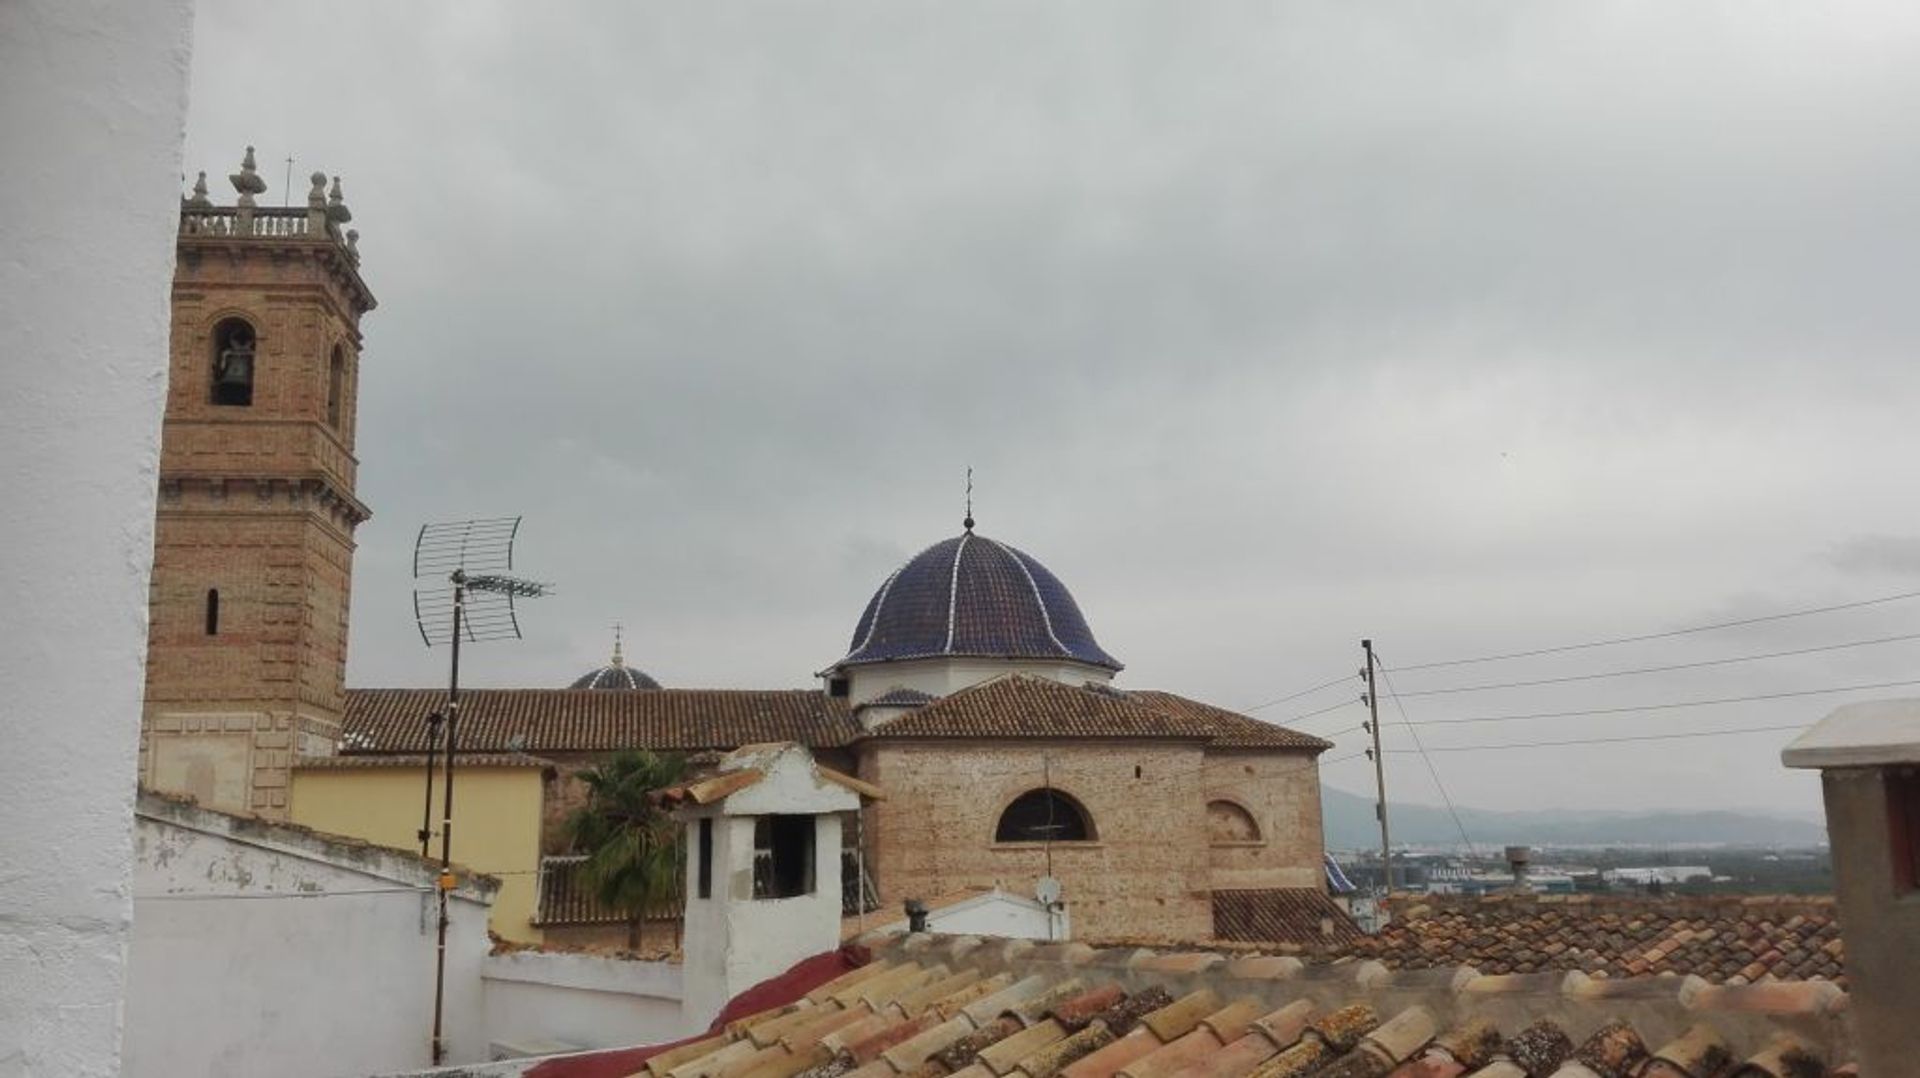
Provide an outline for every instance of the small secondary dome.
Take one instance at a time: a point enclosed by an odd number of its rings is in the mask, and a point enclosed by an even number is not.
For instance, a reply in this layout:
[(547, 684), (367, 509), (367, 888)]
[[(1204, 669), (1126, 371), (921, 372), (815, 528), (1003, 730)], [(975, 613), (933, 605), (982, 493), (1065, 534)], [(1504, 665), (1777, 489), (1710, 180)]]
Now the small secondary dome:
[(848, 654), (837, 666), (948, 656), (1072, 661), (1116, 671), (1123, 665), (1099, 647), (1073, 597), (1053, 573), (1026, 553), (969, 530), (925, 549), (887, 579), (869, 602), (854, 631)]
[(609, 664), (588, 672), (572, 682), (569, 688), (576, 690), (609, 690), (622, 691), (657, 690), (663, 688), (657, 681), (645, 673), (624, 663), (620, 630), (616, 628), (614, 647)]

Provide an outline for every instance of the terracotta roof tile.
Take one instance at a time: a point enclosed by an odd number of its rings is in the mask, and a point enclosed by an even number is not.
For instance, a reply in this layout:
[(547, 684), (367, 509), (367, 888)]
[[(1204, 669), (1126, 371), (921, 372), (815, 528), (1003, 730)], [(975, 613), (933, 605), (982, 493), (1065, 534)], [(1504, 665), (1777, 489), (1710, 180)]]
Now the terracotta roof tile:
[(1132, 692), (1071, 686), (1045, 678), (1011, 674), (959, 691), (882, 725), (867, 735), (871, 739), (1066, 737), (1087, 738), (1138, 737), (1195, 740), (1227, 747), (1260, 747), (1323, 750), (1331, 746), (1323, 740), (1164, 692)]
[[(463, 692), (458, 738), (462, 752), (525, 760), (521, 753), (603, 751), (633, 748), (688, 752), (723, 751), (758, 742), (795, 742), (813, 748), (844, 747), (864, 738), (1043, 737), (1159, 738), (1202, 741), (1218, 747), (1326, 750), (1330, 742), (1170, 693), (1075, 687), (1035, 676), (1010, 675), (942, 697), (868, 733), (852, 716), (844, 701), (815, 690), (666, 689), (635, 693), (540, 689), (480, 689)], [(427, 750), (427, 716), (442, 708), (446, 694), (438, 689), (348, 689), (340, 760), (422, 754)], [(312, 766), (356, 766), (342, 762)]]
[[(479, 689), (463, 691), (458, 735), (460, 749), (476, 752), (608, 751), (625, 748), (683, 751), (730, 749), (751, 743), (791, 741), (815, 748), (844, 746), (861, 732), (841, 700), (807, 690), (714, 690), (668, 689), (632, 693), (536, 689)], [(342, 725), (343, 751), (351, 753), (421, 753), (427, 749), (427, 716), (444, 706), (445, 691), (430, 689), (349, 689)]]
[(1213, 937), (1234, 942), (1295, 944), (1304, 947), (1340, 946), (1366, 938), (1348, 915), (1319, 888), (1270, 888), (1238, 890), (1217, 890), (1212, 893)]
[[(1396, 969), (1467, 965), (1489, 975), (1575, 970), (1597, 975), (1634, 976), (1668, 973), (1700, 976), (1711, 982), (1757, 982), (1764, 978), (1845, 982), (1837, 916), (1830, 898), (1777, 898), (1765, 903), (1714, 896), (1577, 896), (1575, 901), (1542, 901), (1543, 896), (1504, 895), (1480, 897), (1424, 896), (1396, 901), (1394, 922), (1375, 936), (1360, 935), (1330, 951), (1377, 959)], [(1219, 891), (1215, 899), (1216, 935), (1253, 940), (1256, 934), (1224, 936)]]

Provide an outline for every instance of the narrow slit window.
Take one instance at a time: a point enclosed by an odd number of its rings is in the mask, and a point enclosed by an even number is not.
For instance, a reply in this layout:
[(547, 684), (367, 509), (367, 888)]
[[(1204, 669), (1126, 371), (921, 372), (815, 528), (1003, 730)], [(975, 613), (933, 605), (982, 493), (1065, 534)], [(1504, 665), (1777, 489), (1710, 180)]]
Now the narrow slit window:
[(706, 899), (711, 898), (712, 884), (713, 830), (713, 820), (710, 816), (699, 819), (697, 845), (697, 898)]
[(220, 597), (218, 589), (209, 589), (206, 594), (205, 609), (205, 635), (210, 636), (218, 635), (220, 615)]
[(1896, 893), (1905, 894), (1920, 889), (1920, 772), (1913, 769), (1901, 769), (1888, 772), (1885, 777), (1890, 834), (1892, 878)]
[(345, 380), (345, 362), (342, 349), (336, 346), (332, 352), (329, 364), (326, 405), (328, 425), (338, 429), (341, 425)]

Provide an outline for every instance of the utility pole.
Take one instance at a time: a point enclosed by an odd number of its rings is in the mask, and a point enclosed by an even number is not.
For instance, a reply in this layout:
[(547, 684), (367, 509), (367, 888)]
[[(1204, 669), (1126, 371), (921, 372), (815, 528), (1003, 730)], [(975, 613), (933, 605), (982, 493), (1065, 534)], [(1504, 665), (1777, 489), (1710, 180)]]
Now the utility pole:
[(1387, 897), (1391, 897), (1393, 890), (1387, 799), (1384, 775), (1384, 762), (1381, 741), (1376, 674), (1376, 661), (1371, 639), (1363, 639), (1361, 643), (1365, 654), (1366, 666), (1361, 672), (1366, 685), (1366, 698), (1370, 713), (1369, 729), (1372, 737), (1372, 757), (1375, 765), (1377, 793), (1376, 814), (1380, 827), (1384, 892)]

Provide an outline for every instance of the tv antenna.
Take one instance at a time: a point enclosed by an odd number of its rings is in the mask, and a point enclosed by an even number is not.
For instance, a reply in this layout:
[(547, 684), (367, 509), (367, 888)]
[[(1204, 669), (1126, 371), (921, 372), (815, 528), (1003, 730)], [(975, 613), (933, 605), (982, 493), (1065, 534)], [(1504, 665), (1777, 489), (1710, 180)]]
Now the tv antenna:
[(448, 896), (455, 882), (451, 867), (451, 826), (459, 702), (459, 667), (461, 644), (521, 638), (515, 600), (537, 598), (550, 593), (549, 585), (512, 576), (514, 547), (522, 518), (517, 516), (422, 525), (417, 534), (413, 559), (414, 590), (413, 599), (416, 625), (427, 647), (445, 643), (450, 649), (448, 698), (443, 711), (429, 715), (426, 798), (419, 838), (423, 858), (430, 849), (435, 740), (442, 751), (444, 784), (439, 836), (441, 869), (438, 880), (438, 932), (431, 1062), (440, 1066), (446, 1056), (442, 1034), (445, 966), (449, 923)]

